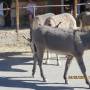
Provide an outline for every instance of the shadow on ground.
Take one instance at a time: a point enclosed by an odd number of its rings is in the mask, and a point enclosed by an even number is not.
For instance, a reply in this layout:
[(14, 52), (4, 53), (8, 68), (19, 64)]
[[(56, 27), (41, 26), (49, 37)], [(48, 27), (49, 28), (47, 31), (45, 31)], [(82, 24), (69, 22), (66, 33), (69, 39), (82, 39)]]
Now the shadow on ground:
[[(39, 81), (38, 82), (39, 83), (32, 83), (33, 81), (28, 80), (31, 82), (26, 82), (23, 80), (10, 80), (10, 78), (6, 78), (2, 77), (0, 79), (0, 86), (8, 87), (12, 87), (16, 88), (14, 87), (19, 88), (29, 88), (31, 90), (31, 89), (36, 90), (75, 90), (73, 89), (78, 88), (78, 90), (81, 89), (87, 89), (89, 88), (81, 87), (73, 87), (65, 86), (64, 83), (46, 83)], [(59, 86), (53, 86), (55, 84), (56, 85), (61, 85)], [(33, 82), (37, 82), (36, 80)], [(48, 85), (49, 85), (49, 86), (48, 87)], [(53, 85), (52, 85), (52, 84), (53, 84)]]
[[(23, 53), (22, 52), (4, 52), (5, 53), (0, 53), (0, 71), (9, 71), (16, 72), (14, 71), (19, 72), (25, 72), (25, 70), (17, 69), (10, 68), (12, 67), (10, 66), (17, 65), (24, 65), (29, 64), (29, 65), (33, 63), (26, 63), (31, 61), (34, 59), (31, 57), (26, 57), (21, 54)], [(27, 52), (23, 52), (24, 53), (28, 53)], [(17, 55), (21, 55), (22, 56), (19, 56)], [(14, 58), (14, 56), (15, 56), (15, 57)]]
[[(30, 81), (30, 83), (18, 80), (10, 80), (10, 78), (5, 78), (1, 77), (0, 80), (0, 86), (9, 87), (23, 88), (28, 88), (36, 90), (75, 90), (71, 87), (59, 86), (61, 87), (58, 86), (46, 86), (52, 84), (53, 84), (55, 83), (31, 83)], [(42, 85), (44, 86), (39, 86), (39, 84)], [(43, 85), (45, 84), (45, 86)]]
[[(56, 83), (45, 83), (40, 81), (32, 80), (34, 81), (30, 80), (12, 80), (13, 77), (0, 77), (0, 86), (6, 87), (19, 88), (28, 88), (36, 90), (74, 90), (74, 88), (85, 88), (83, 87), (71, 87), (64, 85), (66, 84)], [(33, 60), (32, 57), (24, 57), (22, 54), (22, 52), (6, 52), (4, 53), (0, 53), (0, 71), (5, 71), (20, 72), (27, 72), (25, 70), (19, 69), (15, 69), (11, 68), (11, 66), (16, 65), (28, 65), (26, 64), (31, 65), (32, 65), (32, 62), (29, 62)], [(22, 55), (22, 57), (18, 57), (18, 55)], [(12, 57), (15, 56), (16, 56), (17, 54), (17, 57)], [(13, 78), (17, 78), (19, 77), (15, 77)], [(27, 77), (22, 77), (25, 78)], [(59, 86), (54, 86), (57, 85)], [(28, 78), (30, 78), (29, 76)], [(30, 63), (27, 63), (28, 62)], [(27, 81), (29, 82), (26, 82)]]

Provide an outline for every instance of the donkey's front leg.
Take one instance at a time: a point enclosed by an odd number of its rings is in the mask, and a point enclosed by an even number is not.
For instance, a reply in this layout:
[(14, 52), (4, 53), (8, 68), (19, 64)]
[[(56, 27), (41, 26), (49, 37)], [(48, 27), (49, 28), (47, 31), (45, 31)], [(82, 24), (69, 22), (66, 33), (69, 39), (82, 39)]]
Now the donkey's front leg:
[(67, 75), (68, 70), (70, 66), (70, 64), (72, 60), (73, 56), (69, 55), (68, 55), (65, 67), (64, 74), (63, 79), (64, 77), (65, 83), (66, 84), (68, 84)]
[(83, 60), (82, 55), (78, 55), (80, 56), (76, 57), (77, 59), (77, 61), (81, 70), (81, 72), (82, 72), (85, 79), (87, 85), (88, 83), (89, 87), (90, 89), (90, 83), (88, 79), (86, 74), (86, 70)]
[(36, 71), (36, 67), (37, 59), (37, 54), (35, 52), (33, 58), (34, 60), (32, 72), (32, 77), (34, 77)]

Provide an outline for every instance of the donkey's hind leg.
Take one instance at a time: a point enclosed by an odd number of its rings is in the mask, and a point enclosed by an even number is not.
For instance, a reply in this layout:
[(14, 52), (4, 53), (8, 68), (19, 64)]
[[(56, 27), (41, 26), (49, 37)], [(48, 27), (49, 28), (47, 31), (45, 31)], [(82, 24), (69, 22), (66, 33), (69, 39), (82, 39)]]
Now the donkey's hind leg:
[(49, 53), (47, 49), (46, 54), (47, 52), (47, 57), (45, 63), (46, 64), (50, 63), (49, 62)]
[(44, 50), (45, 50), (43, 45), (37, 45), (37, 51), (38, 63), (40, 70), (41, 77), (42, 77), (44, 82), (46, 81), (46, 77), (45, 79), (42, 66), (43, 64), (43, 60)]
[(77, 59), (77, 61), (81, 70), (81, 72), (82, 72), (85, 79), (87, 85), (88, 83), (89, 87), (90, 89), (90, 83), (88, 79), (86, 74), (86, 70), (85, 65), (83, 61), (82, 55), (78, 55), (80, 56), (76, 57)]
[(37, 50), (35, 44), (32, 43), (32, 45), (33, 57), (34, 60), (32, 72), (32, 76), (33, 78), (36, 70), (36, 64), (38, 60), (36, 59), (38, 59), (37, 54)]
[(72, 60), (73, 56), (69, 55), (68, 55), (65, 67), (64, 74), (63, 79), (64, 77), (65, 83), (66, 84), (68, 84), (67, 77), (67, 73), (70, 66), (70, 64)]
[(45, 81), (47, 80), (45, 79), (42, 67), (42, 63), (43, 59), (44, 49), (43, 44), (41, 47), (41, 45), (37, 43), (38, 44), (34, 45), (34, 52), (35, 50), (34, 55), (34, 62), (32, 72), (33, 77), (34, 76), (36, 69), (36, 63), (38, 60), (38, 64), (40, 69), (41, 78), (42, 77), (44, 82)]
[(56, 54), (57, 64), (57, 66), (61, 66), (61, 61), (59, 60), (59, 56), (60, 55)]
[(34, 60), (32, 72), (32, 77), (34, 77), (36, 71), (36, 67), (37, 59), (37, 54), (35, 52), (33, 58)]

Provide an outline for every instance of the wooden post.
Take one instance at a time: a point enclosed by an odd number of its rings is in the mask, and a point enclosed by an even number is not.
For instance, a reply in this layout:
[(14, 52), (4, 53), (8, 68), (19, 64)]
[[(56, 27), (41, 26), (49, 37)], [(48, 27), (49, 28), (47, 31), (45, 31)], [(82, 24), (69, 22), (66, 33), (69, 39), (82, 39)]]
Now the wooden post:
[(16, 0), (16, 31), (18, 35), (19, 25), (19, 0)]
[[(61, 13), (65, 12), (64, 11), (64, 7), (61, 7)], [(61, 0), (61, 5), (64, 5), (64, 0)]]
[(77, 17), (77, 4), (78, 0), (74, 0), (74, 12), (73, 10), (74, 17)]

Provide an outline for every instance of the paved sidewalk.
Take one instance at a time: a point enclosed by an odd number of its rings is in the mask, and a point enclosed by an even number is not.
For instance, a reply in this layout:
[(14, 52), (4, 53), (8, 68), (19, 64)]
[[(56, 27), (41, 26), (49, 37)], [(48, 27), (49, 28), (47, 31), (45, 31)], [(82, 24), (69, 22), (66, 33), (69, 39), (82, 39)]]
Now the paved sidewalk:
[[(42, 82), (42, 78), (40, 76), (39, 68), (37, 65), (36, 75), (35, 73), (35, 78), (32, 78), (31, 76), (32, 72), (32, 68), (33, 60), (31, 51), (29, 47), (4, 47), (0, 48), (0, 90), (87, 90), (88, 86), (85, 83), (84, 78), (83, 80), (82, 74), (79, 68), (75, 59), (74, 57), (73, 62), (72, 61), (68, 74), (68, 79), (69, 83), (68, 85), (64, 84), (63, 76), (65, 65), (66, 60), (60, 60), (61, 62), (61, 66), (57, 66), (56, 64), (55, 55), (53, 54), (48, 65), (44, 64), (43, 63), (43, 67), (44, 73), (47, 79), (47, 82)], [(88, 75), (90, 81), (90, 51), (86, 51), (84, 55), (84, 60), (86, 67), (87, 71), (87, 75)], [(45, 62), (45, 60), (42, 61)], [(81, 76), (82, 78), (80, 78)], [(89, 88), (88, 90), (90, 90)]]

